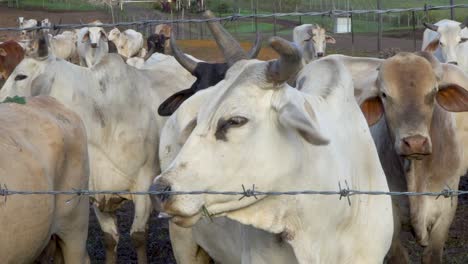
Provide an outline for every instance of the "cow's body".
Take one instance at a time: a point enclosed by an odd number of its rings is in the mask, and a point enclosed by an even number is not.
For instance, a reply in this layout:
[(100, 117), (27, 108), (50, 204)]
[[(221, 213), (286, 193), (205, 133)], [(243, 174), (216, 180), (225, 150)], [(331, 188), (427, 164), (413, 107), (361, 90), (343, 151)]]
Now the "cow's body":
[(62, 59), (71, 61), (72, 60), (76, 61), (78, 57), (77, 48), (77, 39), (76, 32), (70, 31), (65, 31), (58, 35), (53, 36), (49, 34), (49, 41), (53, 54), (57, 57)]
[(144, 43), (142, 34), (132, 29), (128, 29), (122, 32), (121, 32), (116, 27), (109, 32), (109, 40), (113, 42), (116, 46), (119, 54), (123, 56), (127, 59), (138, 55), (141, 51)]
[[(162, 138), (160, 151), (175, 158), (161, 161), (168, 166), (156, 180), (152, 190), (210, 190), (225, 191), (238, 189), (242, 182), (246, 187), (254, 183), (257, 190), (268, 191), (282, 191), (303, 190), (305, 186), (322, 190), (335, 190), (339, 182), (346, 181), (352, 189), (389, 190), (368, 128), (354, 99), (351, 77), (338, 62), (331, 61), (331, 67), (343, 73), (339, 81), (315, 86), (312, 71), (320, 70), (324, 65), (309, 64), (311, 68), (305, 68), (302, 74), (308, 79), (306, 92), (301, 92), (283, 83), (301, 66), (300, 52), (291, 47), (278, 62), (241, 61), (233, 65), (226, 75), (226, 79), (215, 86), (190, 98), (180, 107), (187, 107), (190, 114), (177, 117), (177, 113), (170, 118), (176, 121), (168, 124), (181, 132), (172, 134), (174, 147)], [(186, 227), (193, 226), (193, 238), (201, 245), (218, 261), (226, 261), (225, 257), (236, 256), (232, 263), (273, 263), (286, 257), (288, 263), (381, 263), (391, 243), (392, 231), (392, 213), (390, 197), (362, 196), (351, 199), (352, 207), (335, 197), (319, 196), (266, 196), (255, 198), (201, 195), (195, 196), (177, 196), (161, 196), (157, 199), (176, 224)], [(243, 224), (255, 227), (245, 227), (220, 219), (214, 223), (203, 219), (199, 221), (201, 210), (198, 205), (215, 217), (223, 216)], [(316, 129), (306, 130), (303, 123), (302, 134), (290, 127), (297, 123), (286, 121), (295, 117), (298, 123), (313, 117)], [(204, 257), (197, 259), (193, 257), (193, 244), (188, 243), (186, 263), (200, 263)], [(218, 229), (228, 233), (240, 231), (241, 235), (231, 235), (227, 245), (216, 239), (227, 240), (218, 234), (212, 235)], [(287, 46), (284, 41), (277, 40), (271, 45), (278, 50)], [(190, 105), (191, 100), (199, 100), (200, 107)], [(275, 141), (275, 151), (262, 149), (272, 145)], [(241, 243), (246, 238), (258, 244)], [(230, 129), (224, 123), (225, 118), (232, 125)], [(256, 133), (260, 130), (269, 132), (262, 135)], [(300, 121), (301, 110), (306, 115)], [(274, 236), (281, 239), (272, 243)], [(199, 154), (191, 156), (192, 150)], [(295, 256), (290, 256), (291, 248)], [(295, 112), (292, 117), (289, 111)]]
[[(86, 189), (88, 185), (89, 168), (85, 129), (79, 117), (52, 98), (42, 96), (26, 98), (26, 105), (12, 103), (0, 104), (0, 121), (2, 125), (0, 129), (0, 181), (11, 190), (42, 191), (64, 191)], [(89, 201), (87, 196), (77, 198), (67, 195), (14, 195), (0, 201), (0, 254), (3, 263), (32, 263), (46, 247), (54, 234), (60, 238), (59, 248), (63, 256), (65, 263), (87, 263), (86, 242), (88, 229)]]
[(13, 72), (15, 68), (21, 61), (24, 57), (24, 50), (17, 42), (10, 40), (0, 44), (0, 75), (4, 80), (8, 79), (9, 75)]
[[(14, 74), (18, 76), (27, 76), (16, 82), (14, 76), (8, 79), (0, 93), (1, 98), (13, 95), (29, 95), (46, 94), (54, 97), (78, 113), (83, 120), (87, 130), (91, 173), (89, 187), (93, 190), (120, 190), (143, 191), (148, 189), (155, 175), (159, 170), (159, 162), (156, 151), (159, 141), (159, 132), (166, 119), (157, 115), (157, 105), (171, 94), (189, 85), (194, 79), (185, 80), (179, 77), (179, 72), (166, 66), (152, 71), (136, 69), (124, 63), (118, 54), (108, 54), (96, 65), (90, 69), (77, 66), (50, 55), (39, 60), (28, 58), (23, 61)], [(138, 250), (138, 256), (143, 262), (146, 258), (145, 247), (147, 222), (150, 212), (150, 199), (146, 196), (125, 196), (97, 195), (95, 205), (97, 216), (105, 235), (107, 245), (108, 261), (115, 257), (116, 244), (119, 237), (114, 219), (114, 211), (124, 199), (134, 200), (136, 211), (131, 233)]]

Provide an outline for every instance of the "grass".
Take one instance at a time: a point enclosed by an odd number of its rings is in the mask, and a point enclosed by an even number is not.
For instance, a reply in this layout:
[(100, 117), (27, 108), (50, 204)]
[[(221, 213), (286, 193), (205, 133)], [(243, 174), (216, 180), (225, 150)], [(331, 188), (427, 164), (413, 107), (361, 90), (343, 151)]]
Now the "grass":
[(40, 8), (48, 10), (61, 11), (91, 11), (100, 9), (104, 8), (102, 6), (94, 5), (84, 0), (57, 0), (53, 1), (39, 0), (19, 0), (19, 8)]

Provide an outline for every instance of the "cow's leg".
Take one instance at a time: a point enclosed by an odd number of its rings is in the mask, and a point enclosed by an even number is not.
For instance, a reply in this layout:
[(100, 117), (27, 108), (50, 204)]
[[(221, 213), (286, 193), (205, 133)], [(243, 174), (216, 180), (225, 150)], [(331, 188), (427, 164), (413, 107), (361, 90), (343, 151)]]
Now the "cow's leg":
[(407, 251), (404, 247), (402, 243), (400, 238), (401, 230), (401, 226), (400, 210), (398, 206), (395, 201), (392, 201), (393, 217), (394, 231), (392, 239), (392, 243), (388, 253), (386, 257), (388, 264), (405, 264), (410, 263), (409, 256)]
[(93, 208), (99, 223), (104, 234), (104, 242), (106, 253), (106, 263), (110, 264), (112, 263), (116, 263), (117, 257), (116, 252), (119, 239), (118, 229), (117, 228), (115, 215), (106, 212), (102, 212), (98, 209), (96, 205), (94, 205)]
[(211, 259), (207, 253), (196, 243), (193, 237), (192, 230), (191, 228), (186, 228), (180, 227), (169, 221), (169, 227), (170, 239), (175, 259), (177, 263), (182, 264), (209, 264)]
[(151, 203), (149, 195), (135, 195), (133, 199), (135, 207), (135, 213), (132, 226), (130, 232), (131, 239), (134, 246), (136, 250), (138, 258), (138, 263), (141, 264), (148, 263), (146, 247), (147, 247), (148, 226), (148, 222), (151, 211)]
[(87, 253), (86, 245), (88, 234), (89, 199), (82, 199), (79, 212), (72, 216), (67, 223), (67, 226), (57, 234), (58, 238), (58, 243), (59, 247), (57, 251), (58, 253), (62, 252), (63, 263), (80, 264), (84, 264), (89, 263), (89, 257)]
[(457, 198), (453, 196), (453, 206), (450, 205), (450, 200), (445, 201), (448, 205), (449, 209), (445, 212), (441, 214), (432, 227), (430, 231), (429, 238), (429, 242), (428, 246), (424, 249), (422, 263), (425, 264), (435, 264), (442, 263), (443, 252), (444, 246), (448, 236), (449, 229), (454, 217), (457, 206)]

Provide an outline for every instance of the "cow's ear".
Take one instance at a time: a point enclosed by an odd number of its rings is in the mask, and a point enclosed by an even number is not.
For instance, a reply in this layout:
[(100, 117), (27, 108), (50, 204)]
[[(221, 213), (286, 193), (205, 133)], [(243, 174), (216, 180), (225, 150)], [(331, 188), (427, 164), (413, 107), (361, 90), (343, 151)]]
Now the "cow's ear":
[(104, 41), (108, 41), (108, 37), (107, 34), (104, 29), (101, 28), (100, 31), (101, 35), (101, 39), (102, 37)]
[(425, 47), (424, 51), (428, 52), (433, 53), (436, 51), (440, 44), (440, 40), (438, 39), (436, 39), (431, 42)]
[(440, 86), (438, 91), (436, 95), (436, 99), (439, 105), (448, 111), (453, 112), (468, 112), (468, 91), (462, 87), (458, 85), (454, 84), (447, 84), (449, 85)]
[(367, 99), (362, 103), (360, 107), (366, 119), (369, 126), (371, 126), (378, 122), (382, 116), (384, 112), (383, 106), (381, 101), (379, 97), (372, 97)]
[(279, 118), (279, 123), (285, 127), (293, 128), (308, 142), (315, 145), (325, 145), (329, 143), (329, 139), (324, 134), (320, 128), (319, 122), (317, 115), (312, 106), (298, 90), (288, 87), (278, 91), (278, 95), (272, 102), (273, 107), (277, 110)]
[(0, 56), (4, 56), (3, 57), (7, 56), (7, 52), (4, 50), (6, 49), (0, 48)]
[(191, 89), (187, 89), (178, 92), (171, 96), (167, 99), (159, 106), (158, 110), (158, 114), (161, 116), (169, 116), (173, 114), (184, 101), (194, 94), (193, 90)]
[(332, 37), (328, 35), (325, 36), (326, 43), (332, 44), (336, 44), (336, 40)]
[(89, 41), (89, 36), (90, 34), (88, 30), (83, 36), (82, 41), (82, 43), (84, 43), (88, 41)]

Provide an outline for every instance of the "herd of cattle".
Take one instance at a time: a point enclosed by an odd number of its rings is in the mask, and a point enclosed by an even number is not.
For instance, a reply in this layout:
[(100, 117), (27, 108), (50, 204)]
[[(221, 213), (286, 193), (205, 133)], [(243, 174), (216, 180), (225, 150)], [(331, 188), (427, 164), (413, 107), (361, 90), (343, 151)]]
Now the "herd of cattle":
[[(300, 25), (293, 30), (293, 43), (274, 36), (268, 43), (279, 55), (277, 60), (263, 61), (255, 59), (262, 47), (259, 35), (248, 54), (218, 21), (206, 22), (224, 56), (225, 63), (204, 62), (180, 51), (168, 25), (158, 26), (145, 45), (142, 34), (130, 29), (121, 32), (117, 27), (107, 33), (97, 20), (91, 26), (61, 33), (45, 30), (27, 31), (28, 27), (51, 22), (20, 19), (21, 34), (17, 41), (11, 40), (0, 44), (0, 70), (5, 82), (0, 91), (0, 100), (15, 96), (26, 96), (26, 103), (0, 103), (0, 183), (12, 190), (59, 190), (89, 189), (95, 191), (237, 191), (244, 185), (263, 191), (336, 190), (339, 183), (355, 190), (377, 191), (437, 192), (447, 188), (457, 189), (460, 178), (468, 170), (468, 157), (463, 154), (468, 146), (468, 50), (468, 30), (465, 23), (443, 20), (435, 24), (426, 24), (422, 51), (413, 53), (402, 52), (386, 59), (331, 55), (325, 56), (326, 44), (336, 42), (318, 25)], [(86, 244), (90, 203), (104, 233), (107, 263), (115, 263), (118, 240), (115, 211), (126, 200), (133, 200), (135, 213), (130, 233), (140, 263), (147, 263), (147, 234), (151, 210), (160, 212), (159, 216), (170, 218), (169, 227), (173, 252), (178, 263), (376, 263), (409, 263), (408, 251), (402, 244), (400, 232), (411, 229), (417, 242), (424, 247), (422, 263), (440, 263), (450, 227), (457, 207), (457, 197), (446, 199), (429, 196), (386, 196), (362, 195), (350, 197), (351, 206), (334, 196), (299, 195), (246, 197), (222, 195), (122, 195), (100, 194), (76, 198), (66, 195), (14, 195), (0, 201), (0, 254), (3, 263), (61, 262), (70, 263), (89, 263)], [(208, 10), (203, 16), (214, 18)]]

